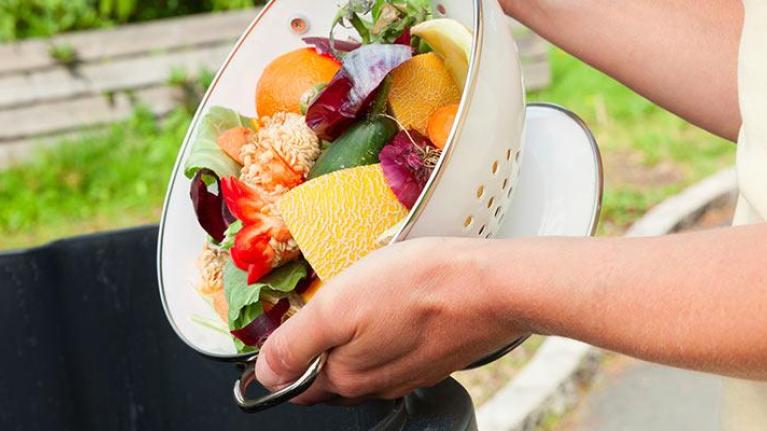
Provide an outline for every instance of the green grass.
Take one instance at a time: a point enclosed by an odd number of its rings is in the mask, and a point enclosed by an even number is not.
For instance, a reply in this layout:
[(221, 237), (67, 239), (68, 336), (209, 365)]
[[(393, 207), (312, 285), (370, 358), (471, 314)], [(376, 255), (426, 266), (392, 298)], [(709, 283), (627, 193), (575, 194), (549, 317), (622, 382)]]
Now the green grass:
[(682, 188), (734, 162), (735, 146), (686, 122), (639, 96), (626, 87), (559, 50), (552, 52), (553, 84), (550, 88), (530, 95), (530, 99), (556, 102), (571, 109), (583, 117), (593, 130), (601, 148), (606, 169), (606, 183), (602, 229), (603, 233), (618, 234), (650, 208), (669, 196), (679, 192)]
[(131, 119), (112, 126), (104, 132), (93, 133), (76, 141), (65, 142), (54, 149), (38, 150), (32, 162), (0, 172), (0, 236), (0, 248), (11, 248), (40, 243), (57, 237), (117, 227), (156, 222), (176, 153), (192, 116), (180, 108), (161, 123), (146, 110), (138, 109)]
[(110, 27), (118, 24), (145, 21), (204, 12), (244, 8), (264, 3), (258, 0), (46, 0), (0, 0), (0, 42), (35, 37), (46, 37), (69, 31)]
[[(41, 243), (62, 236), (158, 221), (164, 193), (175, 156), (191, 119), (188, 109), (180, 108), (165, 120), (157, 121), (145, 110), (139, 109), (131, 119), (113, 125), (104, 132), (87, 136), (53, 148), (39, 150), (31, 163), (0, 172), (0, 248), (12, 248)], [(560, 51), (553, 51), (554, 85), (548, 89), (531, 95), (531, 99), (555, 102), (573, 109), (591, 125), (602, 149), (607, 171), (602, 234), (618, 234), (649, 208), (693, 182), (733, 162), (734, 146), (697, 129), (636, 95), (626, 88)], [(188, 82), (180, 73), (173, 79)]]

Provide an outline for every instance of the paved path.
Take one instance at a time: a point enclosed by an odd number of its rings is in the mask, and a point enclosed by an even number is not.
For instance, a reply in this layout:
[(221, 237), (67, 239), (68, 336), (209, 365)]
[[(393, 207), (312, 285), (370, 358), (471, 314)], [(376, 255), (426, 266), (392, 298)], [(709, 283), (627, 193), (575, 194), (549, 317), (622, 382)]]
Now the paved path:
[(659, 366), (623, 357), (613, 359), (607, 368), (605, 376), (593, 388), (584, 403), (567, 421), (560, 429), (568, 431), (720, 431), (721, 380), (717, 377)]

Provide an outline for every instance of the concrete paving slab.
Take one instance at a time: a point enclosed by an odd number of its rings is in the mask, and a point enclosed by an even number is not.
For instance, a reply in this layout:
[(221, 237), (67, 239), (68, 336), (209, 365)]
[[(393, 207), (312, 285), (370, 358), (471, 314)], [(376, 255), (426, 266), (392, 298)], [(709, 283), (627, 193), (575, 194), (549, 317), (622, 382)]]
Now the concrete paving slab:
[(571, 431), (720, 431), (720, 412), (722, 381), (719, 377), (651, 364), (623, 357), (614, 359), (617, 363), (592, 390), (582, 407), (581, 406), (561, 429)]

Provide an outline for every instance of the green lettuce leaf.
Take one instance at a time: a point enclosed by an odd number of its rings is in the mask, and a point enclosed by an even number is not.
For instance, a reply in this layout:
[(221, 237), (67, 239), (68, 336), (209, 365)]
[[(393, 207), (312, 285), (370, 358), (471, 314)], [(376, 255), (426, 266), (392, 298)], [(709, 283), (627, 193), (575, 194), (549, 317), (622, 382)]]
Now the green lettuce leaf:
[(359, 35), (363, 44), (380, 43), (386, 44), (392, 43), (401, 36), (405, 29), (429, 19), (432, 15), (432, 9), (431, 0), (347, 0), (339, 9), (331, 27), (331, 41), (333, 37), (335, 27), (340, 24), (353, 27)]
[(242, 341), (235, 337), (232, 337), (233, 341), (234, 341), (235, 347), (238, 353), (254, 353), (259, 351), (259, 349), (253, 346), (249, 346), (243, 343)]
[(224, 233), (225, 236), (224, 239), (219, 246), (223, 250), (227, 251), (234, 247), (234, 243), (237, 235), (242, 228), (243, 224), (241, 220), (237, 220), (230, 224)]
[(243, 116), (232, 110), (217, 106), (210, 108), (199, 124), (197, 133), (193, 141), (191, 151), (185, 165), (185, 175), (191, 180), (199, 169), (206, 168), (212, 170), (220, 177), (239, 176), (241, 167), (238, 162), (229, 157), (217, 144), (217, 139), (224, 131), (238, 126), (251, 127), (251, 122), (249, 118)]
[(228, 317), (228, 323), (230, 330), (234, 330), (243, 328), (263, 313), (263, 308), (259, 301), (262, 291), (267, 291), (278, 295), (292, 292), (303, 279), (307, 277), (309, 273), (307, 264), (302, 260), (298, 260), (286, 264), (264, 277), (260, 282), (251, 285), (247, 285), (247, 273), (239, 269), (230, 260), (226, 263), (223, 273), (224, 289), (229, 308)]
[(404, 30), (427, 20), (432, 16), (432, 8), (430, 0), (376, 0), (372, 7), (372, 23), (369, 30), (369, 43), (392, 43), (403, 34)]

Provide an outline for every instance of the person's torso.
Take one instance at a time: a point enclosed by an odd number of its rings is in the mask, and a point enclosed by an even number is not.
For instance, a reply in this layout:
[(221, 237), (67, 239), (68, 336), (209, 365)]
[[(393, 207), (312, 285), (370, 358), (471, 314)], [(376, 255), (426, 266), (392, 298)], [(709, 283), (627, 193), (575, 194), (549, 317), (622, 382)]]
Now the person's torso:
[(739, 89), (740, 105), (743, 124), (739, 139), (737, 160), (738, 180), (742, 198), (742, 202), (735, 220), (736, 224), (745, 224), (759, 222), (767, 219), (767, 0), (744, 0), (746, 11), (740, 52), (739, 69)]
[[(739, 85), (740, 105), (743, 122), (738, 144), (737, 157), (738, 184), (740, 191), (740, 196), (734, 222), (737, 225), (759, 223), (767, 220), (767, 0), (743, 0), (746, 10), (739, 62)], [(723, 429), (727, 431), (767, 431), (767, 384), (733, 379), (727, 379), (725, 386), (723, 417)]]

